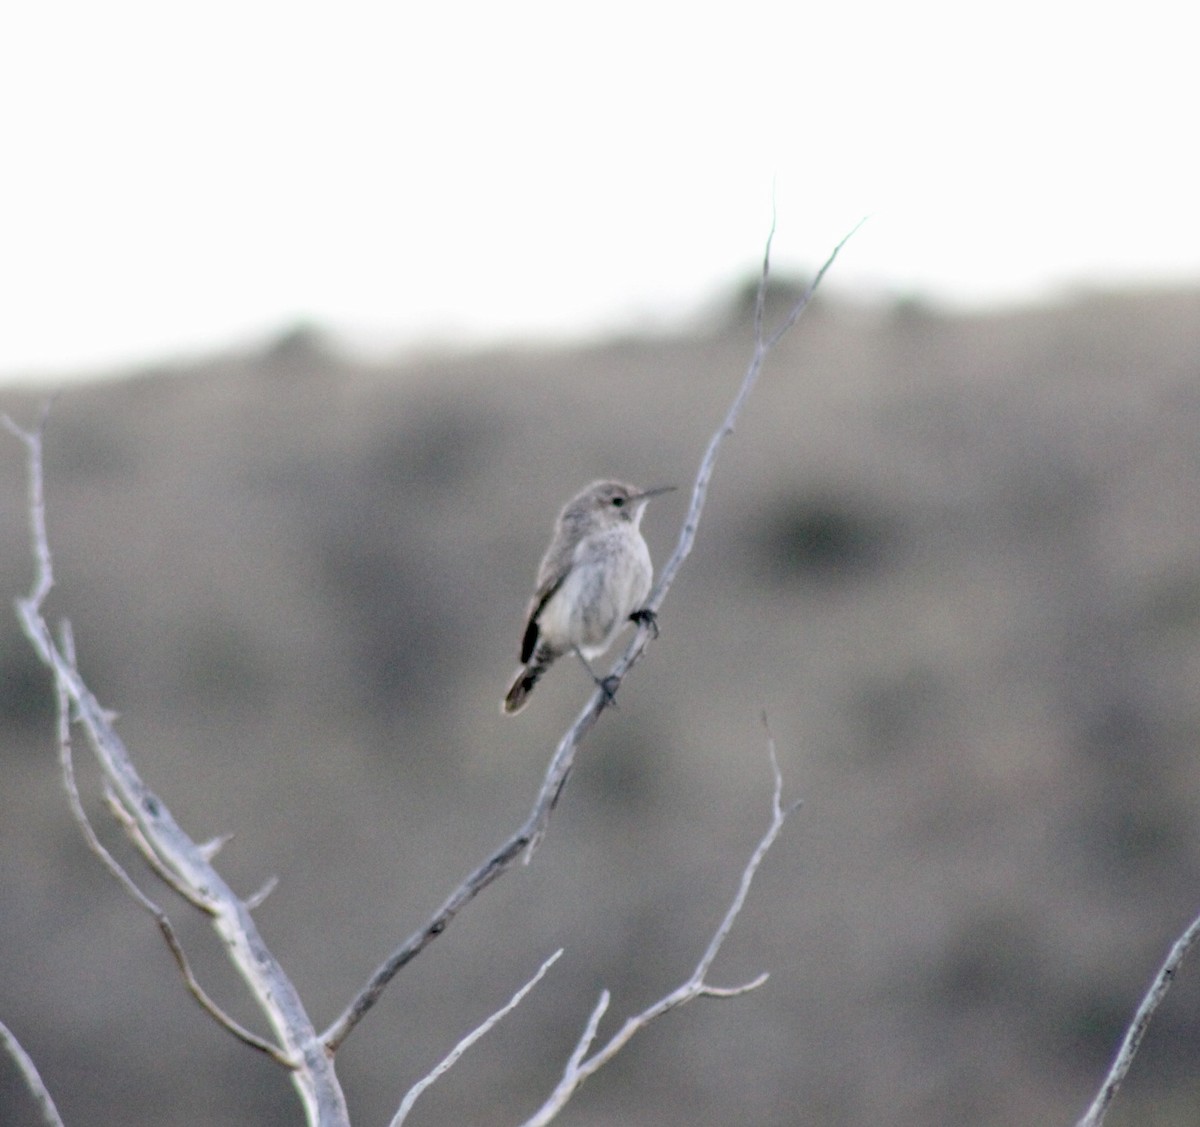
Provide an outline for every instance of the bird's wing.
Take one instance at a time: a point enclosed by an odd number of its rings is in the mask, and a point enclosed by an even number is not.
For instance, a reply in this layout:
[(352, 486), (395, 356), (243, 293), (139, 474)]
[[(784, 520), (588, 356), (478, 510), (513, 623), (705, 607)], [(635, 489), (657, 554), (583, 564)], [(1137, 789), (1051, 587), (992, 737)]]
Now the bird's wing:
[(574, 525), (568, 525), (565, 535), (555, 537), (540, 564), (538, 572), (538, 587), (529, 605), (525, 630), (522, 640), (520, 661), (525, 664), (529, 661), (537, 644), (539, 633), (538, 619), (546, 604), (562, 585), (570, 571), (580, 546), (580, 532)]
[(527, 663), (530, 659), (537, 643), (539, 631), (538, 617), (548, 601), (562, 585), (566, 573), (564, 572), (541, 586), (535, 594), (529, 608), (526, 627), (522, 640), (520, 655), (520, 662)]

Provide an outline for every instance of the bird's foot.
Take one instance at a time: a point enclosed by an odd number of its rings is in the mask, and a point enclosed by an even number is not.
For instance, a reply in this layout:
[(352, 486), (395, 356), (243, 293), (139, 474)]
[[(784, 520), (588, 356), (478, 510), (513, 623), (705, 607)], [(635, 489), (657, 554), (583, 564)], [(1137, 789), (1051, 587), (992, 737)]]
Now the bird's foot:
[(649, 608), (642, 608), (633, 612), (629, 616), (629, 620), (636, 625), (640, 626), (644, 625), (649, 627), (652, 631), (655, 638), (657, 639), (660, 633), (657, 621), (657, 615), (655, 611)]
[(576, 647), (574, 651), (595, 685), (605, 695), (605, 704), (616, 708), (615, 695), (616, 690), (619, 686), (619, 679), (613, 675), (609, 675), (603, 678), (599, 677), (594, 671), (580, 650)]

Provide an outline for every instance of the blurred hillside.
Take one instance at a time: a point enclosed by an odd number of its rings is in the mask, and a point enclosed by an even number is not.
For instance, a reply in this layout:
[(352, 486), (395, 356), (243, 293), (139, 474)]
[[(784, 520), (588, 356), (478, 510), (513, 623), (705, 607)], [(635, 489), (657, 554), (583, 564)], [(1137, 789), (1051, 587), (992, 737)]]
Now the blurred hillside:
[[(759, 993), (670, 1014), (578, 1095), (563, 1125), (1069, 1125), (1085, 1108), (1150, 977), (1200, 899), (1200, 291), (1084, 296), (1056, 307), (950, 319), (914, 304), (872, 309), (819, 302), (778, 349), (719, 463), (695, 551), (662, 609), (662, 633), (593, 734), (537, 860), (493, 885), (394, 984), (338, 1057), (356, 1122), (385, 1123), (405, 1090), (561, 945), (567, 953), (532, 996), (421, 1100), (412, 1124), (516, 1123), (548, 1094), (602, 986), (613, 990), (612, 1023), (676, 986), (698, 959), (766, 822), (771, 785), (759, 713), (768, 712), (790, 792), (805, 802), (769, 858), (712, 978), (732, 983), (769, 970)], [(730, 310), (709, 333), (365, 365), (336, 354), (315, 332), (295, 331), (262, 350), (67, 391), (55, 402), (46, 437), (48, 519), (59, 579), (51, 610), (72, 620), (83, 671), (119, 723), (144, 777), (198, 840), (232, 831), (221, 869), (247, 895), (274, 873), (280, 885), (255, 916), (323, 1026), (370, 972), (526, 814), (555, 741), (590, 689), (576, 667), (555, 668), (517, 719), (499, 715), (534, 571), (558, 506), (595, 476), (686, 487), (750, 357), (749, 317)], [(236, 1044), (190, 1002), (156, 931), (83, 847), (57, 778), (49, 684), (9, 614), (0, 621), (0, 1013), (37, 1061), (69, 1124), (295, 1125), (300, 1108), (279, 1069)], [(1154, 1023), (1109, 1126), (1194, 1124), (1200, 1111), (1200, 967), (1189, 965)], [(29, 588), (23, 449), (0, 433), (0, 588), (8, 601)], [(240, 1018), (259, 1026), (202, 923), (146, 880), (170, 911), (206, 985)], [(652, 504), (644, 525), (656, 562), (669, 555), (687, 502), (684, 489)], [(0, 1061), (0, 1124), (26, 1124), (34, 1114), (8, 1061)], [(90, 809), (117, 849), (83, 748), (77, 755)], [(37, 400), (13, 391), (0, 406), (28, 422)]]

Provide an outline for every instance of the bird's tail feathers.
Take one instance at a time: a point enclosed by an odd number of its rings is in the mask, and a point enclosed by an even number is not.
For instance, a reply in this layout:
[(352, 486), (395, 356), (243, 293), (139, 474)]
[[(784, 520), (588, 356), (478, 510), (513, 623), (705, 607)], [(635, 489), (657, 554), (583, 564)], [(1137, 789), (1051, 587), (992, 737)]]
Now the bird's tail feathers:
[(503, 713), (513, 715), (524, 707), (531, 692), (547, 669), (554, 658), (539, 649), (534, 652), (528, 664), (519, 670), (501, 705)]

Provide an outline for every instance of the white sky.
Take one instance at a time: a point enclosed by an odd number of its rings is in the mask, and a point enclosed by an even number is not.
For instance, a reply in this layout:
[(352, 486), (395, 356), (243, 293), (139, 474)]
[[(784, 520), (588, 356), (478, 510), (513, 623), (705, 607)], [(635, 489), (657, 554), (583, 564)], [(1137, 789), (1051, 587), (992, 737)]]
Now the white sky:
[(1010, 0), (1002, 5), (949, 0), (697, 3), (665, 0), (396, 2), (273, 0), (42, 0), (6, 6), (0, 18), (0, 378), (114, 367), (249, 341), (304, 320), (380, 344), (579, 334), (687, 313), (758, 264), (775, 196), (778, 267), (811, 268), (862, 215), (871, 214), (829, 278), (834, 287), (973, 303), (1027, 299), (1064, 285), (1200, 279), (1197, 16), (1178, 0), (1106, 5), (1065, 0)]

